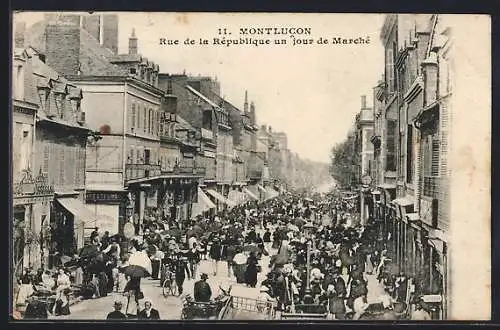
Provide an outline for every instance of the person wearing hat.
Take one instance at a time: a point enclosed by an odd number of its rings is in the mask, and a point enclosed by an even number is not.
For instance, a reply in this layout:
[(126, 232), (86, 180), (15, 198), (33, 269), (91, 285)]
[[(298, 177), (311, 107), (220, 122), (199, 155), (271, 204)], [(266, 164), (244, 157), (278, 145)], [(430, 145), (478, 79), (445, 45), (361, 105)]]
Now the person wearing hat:
[(106, 319), (108, 320), (119, 319), (127, 319), (127, 316), (123, 313), (121, 312), (123, 305), (124, 304), (120, 301), (115, 301), (114, 304), (114, 311), (109, 313), (108, 314)]
[(416, 302), (414, 306), (414, 310), (411, 313), (411, 320), (425, 321), (432, 320), (432, 318), (430, 314), (422, 307), (423, 303), (422, 299), (421, 299)]
[(138, 317), (139, 320), (159, 320), (160, 318), (158, 310), (152, 308), (152, 303), (150, 299), (145, 299), (144, 304), (145, 308), (143, 310), (139, 312)]
[(194, 298), (196, 302), (209, 302), (211, 298), (212, 294), (212, 291), (209, 284), (207, 282), (208, 276), (205, 272), (201, 274), (201, 279), (194, 284)]
[(330, 302), (330, 311), (335, 317), (335, 318), (340, 320), (345, 319), (346, 311), (345, 301), (347, 292), (346, 287), (345, 281), (340, 275), (339, 271), (336, 267), (331, 270), (332, 279), (331, 284), (334, 288), (334, 294)]

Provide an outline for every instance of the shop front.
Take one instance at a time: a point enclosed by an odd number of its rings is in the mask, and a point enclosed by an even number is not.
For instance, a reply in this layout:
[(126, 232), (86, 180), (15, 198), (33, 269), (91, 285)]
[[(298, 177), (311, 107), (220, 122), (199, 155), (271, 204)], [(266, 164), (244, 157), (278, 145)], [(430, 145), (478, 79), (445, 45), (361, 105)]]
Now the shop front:
[(14, 271), (16, 272), (24, 267), (43, 267), (47, 266), (48, 247), (50, 240), (50, 210), (54, 195), (53, 187), (48, 184), (46, 176), (40, 173), (37, 177), (33, 178), (28, 170), (22, 179), (14, 184), (13, 191), (13, 225), (12, 229), (13, 235), (13, 263)]
[(412, 241), (408, 238), (411, 236), (412, 232), (406, 216), (406, 214), (414, 212), (414, 204), (412, 200), (406, 197), (396, 198), (392, 203), (395, 205), (396, 211), (396, 228), (395, 232), (396, 248), (396, 261), (400, 272), (403, 272), (407, 275), (406, 271), (409, 266), (408, 254), (409, 248), (407, 243)]
[(94, 227), (98, 227), (101, 232), (108, 231), (109, 235), (123, 234), (123, 228), (127, 220), (126, 209), (128, 200), (127, 193), (124, 189), (119, 187), (115, 188), (107, 187), (108, 188), (89, 187), (86, 192), (85, 197), (86, 206), (89, 210), (93, 211), (94, 215), (92, 221), (88, 221), (87, 225)]
[(49, 267), (54, 266), (60, 261), (58, 259), (61, 255), (72, 256), (85, 245), (85, 231), (89, 232), (93, 230), (92, 221), (95, 217), (95, 213), (90, 210), (84, 203), (84, 198), (83, 193), (74, 191), (67, 191), (63, 192), (55, 192), (55, 200), (52, 205), (51, 214), (51, 226), (53, 231), (52, 238), (52, 245), (50, 251)]

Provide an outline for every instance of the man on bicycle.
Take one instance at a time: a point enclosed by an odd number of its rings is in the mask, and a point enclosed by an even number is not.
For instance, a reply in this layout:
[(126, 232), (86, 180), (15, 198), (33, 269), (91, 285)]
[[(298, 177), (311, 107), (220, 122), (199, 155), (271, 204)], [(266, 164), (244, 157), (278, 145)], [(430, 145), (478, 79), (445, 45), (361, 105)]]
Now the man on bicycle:
[(212, 293), (210, 286), (206, 281), (208, 279), (208, 275), (206, 273), (202, 273), (201, 275), (201, 279), (194, 284), (194, 298), (196, 302), (210, 302), (211, 297)]

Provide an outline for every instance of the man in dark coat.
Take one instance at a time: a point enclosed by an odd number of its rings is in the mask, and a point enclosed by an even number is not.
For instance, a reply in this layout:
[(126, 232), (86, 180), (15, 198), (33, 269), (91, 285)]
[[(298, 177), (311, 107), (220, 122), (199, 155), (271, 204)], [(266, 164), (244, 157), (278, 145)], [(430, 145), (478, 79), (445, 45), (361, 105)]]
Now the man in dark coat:
[(208, 279), (208, 275), (206, 273), (202, 273), (204, 274), (201, 274), (201, 279), (194, 284), (194, 298), (196, 302), (209, 302), (211, 297), (212, 293), (210, 286), (206, 281)]
[(116, 301), (114, 304), (114, 311), (109, 313), (108, 314), (106, 319), (108, 320), (119, 319), (127, 319), (127, 316), (123, 313), (121, 311), (123, 305), (121, 301)]
[(160, 318), (158, 310), (152, 308), (152, 305), (151, 301), (145, 301), (145, 308), (141, 311), (139, 312), (138, 317), (139, 320), (159, 320)]
[(32, 296), (27, 299), (29, 299), (24, 315), (24, 319), (48, 319), (48, 315), (47, 308), (46, 304), (36, 299)]

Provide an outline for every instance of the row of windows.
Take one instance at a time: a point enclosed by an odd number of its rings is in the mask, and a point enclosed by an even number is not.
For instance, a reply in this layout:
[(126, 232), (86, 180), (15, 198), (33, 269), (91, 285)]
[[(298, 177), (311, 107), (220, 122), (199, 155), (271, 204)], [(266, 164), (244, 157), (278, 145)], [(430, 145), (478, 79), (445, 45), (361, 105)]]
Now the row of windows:
[(176, 134), (175, 129), (175, 122), (170, 117), (170, 113), (163, 113), (162, 111), (155, 109), (145, 107), (147, 106), (142, 107), (136, 103), (132, 103), (128, 118), (128, 122), (129, 132), (134, 133), (143, 133), (155, 136), (166, 136), (175, 137)]

